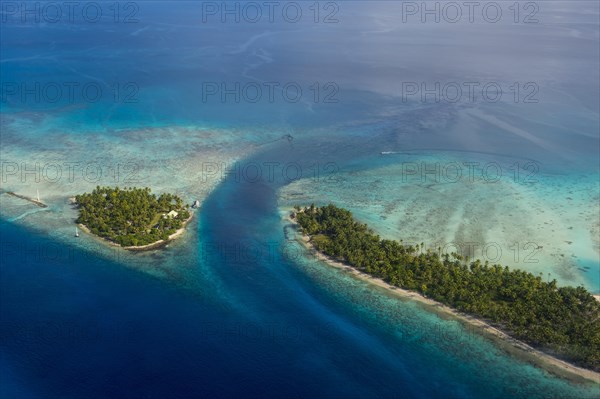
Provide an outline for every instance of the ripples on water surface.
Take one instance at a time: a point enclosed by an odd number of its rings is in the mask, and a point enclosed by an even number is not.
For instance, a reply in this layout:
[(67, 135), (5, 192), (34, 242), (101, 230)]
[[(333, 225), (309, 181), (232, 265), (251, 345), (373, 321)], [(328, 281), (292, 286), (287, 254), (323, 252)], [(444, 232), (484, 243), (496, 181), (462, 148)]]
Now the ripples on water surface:
[[(116, 180), (108, 174), (98, 181), (80, 178), (35, 184), (9, 177), (1, 189), (34, 196), (37, 189), (50, 207), (42, 211), (1, 194), (2, 265), (0, 283), (0, 397), (237, 397), (241, 396), (308, 397), (595, 398), (599, 387), (573, 385), (508, 356), (499, 348), (458, 324), (315, 261), (283, 235), (282, 208), (311, 201), (347, 206), (382, 235), (428, 243), (466, 240), (500, 243), (504, 262), (599, 292), (598, 282), (598, 6), (596, 2), (540, 2), (540, 24), (401, 24), (400, 2), (341, 2), (339, 24), (242, 24), (230, 30), (219, 23), (200, 24), (197, 14), (180, 12), (184, 3), (140, 2), (140, 24), (20, 25), (2, 24), (2, 81), (95, 81), (110, 92), (111, 82), (133, 82), (139, 86), (139, 102), (122, 104), (105, 97), (97, 103), (23, 104), (13, 98), (1, 103), (2, 159), (11, 162), (95, 162), (102, 165), (136, 165), (135, 181)], [(74, 242), (72, 228), (75, 212), (65, 199), (100, 184), (149, 185), (156, 191), (175, 191), (187, 199), (207, 199), (185, 236), (161, 251), (137, 255), (110, 248), (84, 235)], [(539, 103), (524, 104), (505, 97), (499, 103), (401, 101), (401, 82), (474, 81), (510, 84), (534, 81), (539, 87)], [(203, 82), (298, 82), (309, 96), (311, 84), (334, 82), (340, 87), (337, 103), (264, 101), (257, 104), (202, 100)], [(497, 183), (404, 180), (406, 163), (450, 164), (497, 162), (506, 172)], [(262, 182), (206, 173), (206, 164), (233, 163), (264, 165)], [(540, 262), (526, 265), (513, 259), (510, 247), (512, 240), (538, 242)], [(301, 166), (303, 179), (290, 178), (278, 168), (276, 179), (266, 178), (265, 162)], [(510, 166), (532, 162), (539, 166), (535, 183), (514, 179)]]

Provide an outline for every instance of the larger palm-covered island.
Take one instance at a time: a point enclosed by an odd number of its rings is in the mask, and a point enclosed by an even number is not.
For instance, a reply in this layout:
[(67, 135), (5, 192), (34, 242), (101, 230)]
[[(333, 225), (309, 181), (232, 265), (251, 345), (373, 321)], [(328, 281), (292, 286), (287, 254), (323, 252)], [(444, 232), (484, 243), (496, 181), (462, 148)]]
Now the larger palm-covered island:
[(125, 247), (144, 246), (167, 240), (180, 229), (184, 226), (191, 216), (188, 206), (184, 204), (182, 199), (174, 194), (164, 193), (159, 196), (152, 194), (150, 188), (125, 188), (97, 187), (91, 192), (76, 196), (75, 200), (79, 210), (78, 223), (85, 226), (94, 234)]
[(314, 248), (359, 270), (381, 279), (394, 286), (420, 293), (436, 301), (484, 319), (508, 332), (515, 337), (549, 353), (591, 370), (600, 371), (600, 303), (583, 287), (558, 287), (556, 281), (543, 282), (541, 278), (523, 270), (514, 270), (498, 265), (483, 264), (478, 260), (467, 262), (458, 254), (442, 254), (403, 244), (397, 241), (382, 239), (365, 225), (354, 220), (351, 211), (331, 205), (318, 208), (313, 205), (303, 209), (296, 207), (295, 217), (304, 234), (309, 236)]

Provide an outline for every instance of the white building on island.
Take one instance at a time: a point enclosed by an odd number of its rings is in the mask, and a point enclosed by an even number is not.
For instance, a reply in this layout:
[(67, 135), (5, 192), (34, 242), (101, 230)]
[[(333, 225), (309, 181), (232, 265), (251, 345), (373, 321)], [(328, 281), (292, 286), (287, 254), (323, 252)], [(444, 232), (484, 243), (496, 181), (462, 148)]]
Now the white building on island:
[(174, 218), (178, 216), (178, 212), (172, 210), (168, 213), (163, 215), (163, 218)]

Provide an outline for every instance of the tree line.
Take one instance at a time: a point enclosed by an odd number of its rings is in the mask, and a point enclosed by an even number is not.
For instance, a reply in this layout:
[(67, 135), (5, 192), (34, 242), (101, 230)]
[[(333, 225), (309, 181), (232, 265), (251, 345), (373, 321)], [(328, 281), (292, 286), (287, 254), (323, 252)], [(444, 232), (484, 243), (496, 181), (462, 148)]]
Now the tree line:
[(600, 371), (600, 303), (583, 287), (558, 286), (556, 280), (544, 282), (541, 277), (528, 272), (478, 260), (467, 262), (458, 254), (441, 254), (428, 250), (424, 253), (419, 246), (405, 245), (398, 241), (382, 239), (364, 224), (354, 220), (351, 211), (331, 205), (316, 208), (314, 204), (303, 209), (297, 207), (295, 216), (304, 234), (309, 235), (312, 243), (317, 250), (373, 276), (380, 278), (392, 285), (417, 292), (434, 300), (483, 319), (518, 339), (555, 356), (596, 371)]
[[(140, 188), (130, 187), (125, 189), (98, 186), (90, 193), (85, 193), (74, 197), (80, 213), (76, 222), (83, 224), (94, 234), (124, 246), (133, 246), (146, 245), (167, 238), (183, 225), (190, 216), (188, 205), (184, 206), (182, 199), (174, 194), (166, 193), (157, 196), (151, 193), (150, 188)], [(177, 216), (173, 217), (166, 216), (171, 211), (177, 212)]]

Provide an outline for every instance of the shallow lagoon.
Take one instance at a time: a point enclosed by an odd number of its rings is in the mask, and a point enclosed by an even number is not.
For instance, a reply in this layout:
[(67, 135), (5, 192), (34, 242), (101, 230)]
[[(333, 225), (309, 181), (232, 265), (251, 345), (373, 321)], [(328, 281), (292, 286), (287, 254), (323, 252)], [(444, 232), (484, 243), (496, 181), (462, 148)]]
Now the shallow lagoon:
[[(3, 251), (1, 303), (2, 307), (2, 394), (15, 397), (153, 395), (180, 397), (192, 393), (217, 396), (260, 395), (330, 397), (596, 397), (597, 387), (574, 386), (512, 358), (480, 337), (411, 303), (399, 301), (378, 290), (302, 255), (291, 260), (283, 257), (279, 247), (287, 248), (278, 207), (297, 203), (339, 201), (386, 236), (426, 242), (468, 240), (497, 242), (503, 250), (502, 261), (517, 266), (510, 243), (538, 243), (540, 262), (526, 267), (566, 283), (582, 283), (597, 293), (598, 220), (598, 4), (593, 2), (543, 3), (540, 24), (401, 24), (400, 5), (387, 2), (353, 2), (340, 8), (339, 24), (243, 24), (232, 30), (220, 23), (200, 24), (196, 13), (183, 15), (171, 3), (143, 3), (140, 25), (47, 25), (42, 40), (36, 26), (2, 26), (2, 75), (5, 80), (99, 81), (110, 95), (113, 82), (138, 84), (139, 102), (115, 103), (110, 96), (97, 103), (23, 104), (13, 98), (1, 104), (2, 161), (36, 163), (75, 162), (139, 167), (139, 181), (114, 181), (114, 169), (97, 182), (94, 178), (35, 182), (9, 176), (1, 188), (35, 197), (37, 189), (50, 207), (43, 210), (1, 194)], [(88, 236), (72, 237), (74, 213), (66, 198), (100, 184), (149, 185), (156, 191), (174, 191), (186, 199), (206, 199), (185, 236), (162, 251), (134, 254), (109, 247)], [(337, 103), (270, 101), (254, 103), (202, 99), (203, 82), (298, 82), (310, 96), (310, 85), (334, 81), (340, 87)], [(538, 102), (525, 104), (505, 95), (501, 101), (423, 102), (417, 97), (403, 102), (401, 82), (472, 81), (499, 82), (511, 95), (510, 84), (534, 81), (539, 87)], [(499, 182), (422, 183), (402, 179), (402, 162), (496, 162), (508, 171)], [(252, 181), (246, 176), (236, 181), (220, 173), (203, 173), (202, 163), (231, 163), (238, 160), (244, 165), (267, 162), (298, 163), (305, 173), (296, 177), (278, 170), (277, 178)], [(538, 163), (535, 183), (513, 178), (511, 164)], [(243, 244), (259, 248), (259, 256), (240, 249)]]
[[(456, 252), (471, 259), (478, 259), (543, 274), (544, 279), (557, 279), (561, 284), (582, 285), (593, 292), (599, 292), (598, 233), (598, 175), (580, 172), (572, 176), (556, 175), (544, 175), (529, 161), (474, 154), (404, 152), (400, 153), (381, 155), (395, 160), (392, 165), (373, 169), (341, 173), (325, 181), (313, 179), (299, 180), (285, 187), (281, 193), (281, 204), (285, 206), (334, 203), (351, 209), (359, 219), (369, 224), (381, 236), (414, 244), (425, 243), (425, 249), (445, 253)], [(504, 170), (504, 177), (497, 172)]]

